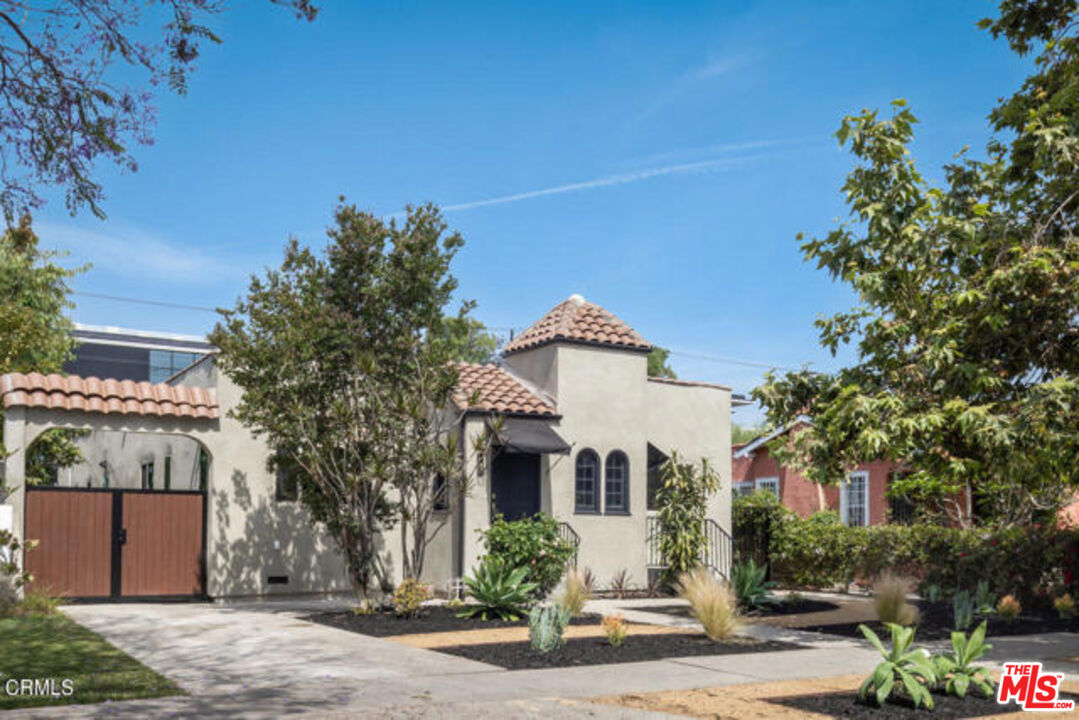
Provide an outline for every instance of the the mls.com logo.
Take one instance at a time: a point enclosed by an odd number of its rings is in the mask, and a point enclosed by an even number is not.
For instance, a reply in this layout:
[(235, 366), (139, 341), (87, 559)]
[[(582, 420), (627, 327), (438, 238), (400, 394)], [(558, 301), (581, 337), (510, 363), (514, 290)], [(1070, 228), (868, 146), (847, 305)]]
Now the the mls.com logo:
[(1014, 701), (1020, 705), (1021, 709), (1028, 711), (1049, 711), (1074, 710), (1074, 700), (1057, 700), (1059, 688), (1064, 676), (1059, 673), (1043, 673), (1041, 662), (1023, 662), (1021, 663), (1004, 663), (1004, 670), (998, 688), (997, 703), (1004, 704)]

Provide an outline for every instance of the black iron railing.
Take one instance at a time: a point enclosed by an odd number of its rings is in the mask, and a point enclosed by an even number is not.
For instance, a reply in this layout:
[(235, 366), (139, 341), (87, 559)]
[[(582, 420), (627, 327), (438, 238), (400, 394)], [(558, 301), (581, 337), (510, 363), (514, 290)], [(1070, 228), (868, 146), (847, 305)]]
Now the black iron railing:
[(571, 544), (573, 548), (573, 554), (572, 563), (575, 568), (577, 564), (580, 542), (580, 536), (572, 527), (568, 522), (559, 522), (559, 535), (562, 540)]
[[(715, 521), (711, 519), (705, 519), (706, 542), (700, 560), (702, 565), (710, 569), (717, 575), (725, 579), (729, 578), (732, 554), (732, 539), (730, 534)], [(653, 569), (666, 568), (666, 563), (660, 548), (660, 522), (658, 516), (648, 516), (647, 521), (648, 568)]]

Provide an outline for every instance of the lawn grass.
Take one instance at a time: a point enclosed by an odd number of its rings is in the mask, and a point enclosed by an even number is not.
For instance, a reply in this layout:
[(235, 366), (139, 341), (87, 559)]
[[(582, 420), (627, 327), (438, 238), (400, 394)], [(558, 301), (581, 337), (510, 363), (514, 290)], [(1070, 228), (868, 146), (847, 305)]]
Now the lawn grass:
[[(102, 637), (79, 625), (61, 613), (50, 615), (32, 615), (0, 619), (0, 709), (138, 699), (182, 694), (179, 687), (107, 642)], [(63, 678), (73, 680), (74, 694), (68, 697), (33, 697), (9, 694), (5, 688), (7, 680), (54, 678), (58, 689)]]

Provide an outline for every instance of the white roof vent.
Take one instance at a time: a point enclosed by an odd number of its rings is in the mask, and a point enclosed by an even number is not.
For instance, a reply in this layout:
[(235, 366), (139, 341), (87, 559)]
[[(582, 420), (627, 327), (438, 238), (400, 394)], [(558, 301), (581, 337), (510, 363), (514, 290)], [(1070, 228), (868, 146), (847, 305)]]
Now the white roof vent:
[(579, 304), (582, 304), (586, 302), (584, 297), (581, 294), (575, 293), (568, 298), (569, 301)]

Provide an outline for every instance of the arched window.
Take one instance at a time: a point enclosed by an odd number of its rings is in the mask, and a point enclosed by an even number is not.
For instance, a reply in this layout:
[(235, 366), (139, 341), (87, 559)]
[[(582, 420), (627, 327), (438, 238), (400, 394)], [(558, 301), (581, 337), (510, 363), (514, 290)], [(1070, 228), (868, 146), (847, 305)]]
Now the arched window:
[(597, 454), (588, 448), (579, 452), (576, 460), (575, 483), (575, 512), (586, 513), (593, 513), (598, 512), (598, 494), (597, 490), (599, 470), (599, 459)]
[(629, 460), (623, 451), (615, 450), (608, 455), (605, 466), (605, 511), (609, 513), (626, 513), (629, 509), (628, 501), (629, 479)]

